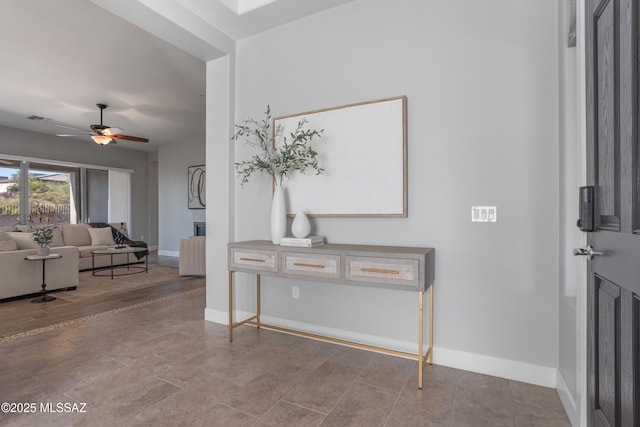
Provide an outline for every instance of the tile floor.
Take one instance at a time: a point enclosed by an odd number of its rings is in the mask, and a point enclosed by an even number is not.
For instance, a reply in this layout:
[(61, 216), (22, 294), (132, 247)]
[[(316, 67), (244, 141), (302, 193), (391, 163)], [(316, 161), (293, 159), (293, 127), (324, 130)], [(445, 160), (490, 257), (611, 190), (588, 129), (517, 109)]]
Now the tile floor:
[[(148, 290), (149, 303), (140, 303), (140, 295), (134, 298), (135, 303), (122, 310), (122, 299), (112, 301), (112, 306), (60, 327), (0, 344), (0, 402), (36, 403), (35, 413), (0, 413), (0, 425), (10, 426), (398, 426), (570, 426), (555, 390), (439, 366), (428, 366), (425, 370), (425, 388), (418, 391), (416, 384), (417, 367), (413, 361), (245, 326), (237, 329), (233, 343), (228, 343), (226, 327), (203, 321), (205, 295), (204, 279), (193, 279), (157, 290)], [(0, 304), (0, 324), (17, 320), (21, 300)], [(69, 317), (78, 316), (82, 308), (70, 309)], [(47, 313), (41, 312), (37, 321), (46, 323)], [(47, 403), (52, 408), (61, 412), (45, 411)]]

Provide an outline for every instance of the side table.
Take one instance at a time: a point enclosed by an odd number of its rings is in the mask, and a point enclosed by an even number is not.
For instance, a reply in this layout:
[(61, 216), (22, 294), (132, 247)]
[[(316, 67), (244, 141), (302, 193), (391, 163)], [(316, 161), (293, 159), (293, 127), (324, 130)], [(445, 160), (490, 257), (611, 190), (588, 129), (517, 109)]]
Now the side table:
[(31, 300), (32, 303), (40, 303), (52, 301), (57, 299), (48, 295), (47, 296), (45, 276), (46, 268), (46, 261), (56, 259), (62, 258), (62, 255), (58, 254), (50, 254), (48, 255), (30, 255), (24, 258), (28, 261), (42, 261), (42, 281), (41, 288), (42, 286), (41, 296)]

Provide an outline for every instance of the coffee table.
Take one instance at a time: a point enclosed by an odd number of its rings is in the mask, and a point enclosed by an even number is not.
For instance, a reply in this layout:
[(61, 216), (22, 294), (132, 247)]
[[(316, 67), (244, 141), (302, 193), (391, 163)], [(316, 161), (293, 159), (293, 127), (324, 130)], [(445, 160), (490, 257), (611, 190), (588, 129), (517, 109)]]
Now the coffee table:
[[(93, 276), (106, 276), (110, 275), (112, 280), (114, 276), (121, 276), (135, 274), (144, 272), (148, 274), (148, 258), (146, 253), (144, 256), (144, 265), (135, 265), (139, 263), (139, 259), (136, 257), (136, 261), (133, 265), (130, 258), (130, 254), (135, 254), (147, 251), (147, 248), (129, 247), (123, 248), (111, 248), (96, 250), (92, 251), (92, 272)], [(109, 265), (102, 267), (95, 267), (95, 256), (110, 256), (110, 260)], [(126, 264), (114, 265), (114, 255), (120, 255), (122, 254), (126, 254)], [(109, 274), (98, 274), (107, 270)]]
[(41, 286), (42, 288), (41, 293), (41, 297), (38, 297), (31, 300), (32, 303), (40, 303), (52, 301), (57, 299), (48, 295), (47, 296), (45, 276), (46, 268), (46, 261), (50, 260), (59, 259), (63, 256), (59, 254), (50, 254), (48, 255), (29, 255), (25, 257), (25, 260), (30, 261), (42, 261), (42, 282)]

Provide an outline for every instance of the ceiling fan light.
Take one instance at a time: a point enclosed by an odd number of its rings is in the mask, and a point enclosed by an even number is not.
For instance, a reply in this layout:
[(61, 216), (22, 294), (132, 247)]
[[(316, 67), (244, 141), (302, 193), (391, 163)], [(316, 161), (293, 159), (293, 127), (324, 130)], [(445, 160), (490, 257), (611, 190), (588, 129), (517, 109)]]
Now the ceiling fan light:
[(95, 136), (91, 136), (91, 137), (94, 141), (95, 142), (100, 145), (105, 145), (109, 144), (112, 140), (113, 139), (107, 136), (97, 135), (93, 135)]
[(109, 127), (111, 128), (106, 128), (101, 131), (102, 135), (108, 136), (120, 134), (124, 132), (124, 130), (116, 127)]

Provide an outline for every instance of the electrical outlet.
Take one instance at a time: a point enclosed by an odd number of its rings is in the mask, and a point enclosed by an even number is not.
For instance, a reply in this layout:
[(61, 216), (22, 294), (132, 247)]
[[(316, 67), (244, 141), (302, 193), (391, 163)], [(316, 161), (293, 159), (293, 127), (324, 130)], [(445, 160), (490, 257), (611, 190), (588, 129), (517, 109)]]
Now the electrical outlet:
[(297, 286), (292, 286), (292, 298), (294, 299), (298, 299), (300, 298), (299, 287)]
[(140, 238), (141, 241), (144, 241), (144, 235), (141, 235)]

